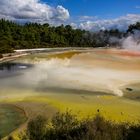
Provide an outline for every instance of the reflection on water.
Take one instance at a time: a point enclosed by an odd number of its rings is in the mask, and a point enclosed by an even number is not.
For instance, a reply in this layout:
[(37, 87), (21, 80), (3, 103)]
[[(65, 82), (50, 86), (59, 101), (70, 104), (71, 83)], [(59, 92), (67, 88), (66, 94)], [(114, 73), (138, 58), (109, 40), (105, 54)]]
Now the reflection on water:
[(0, 71), (6, 71), (4, 70), (10, 71), (16, 67), (14, 66), (18, 65), (14, 63), (4, 63), (0, 64)]
[(11, 71), (15, 71), (21, 69), (25, 69), (31, 67), (31, 65), (29, 64), (16, 63), (10, 62), (6, 62), (8, 63), (1, 63), (0, 66), (0, 72), (3, 71), (9, 71), (7, 72)]
[(30, 64), (17, 63), (11, 62), (7, 62), (5, 63), (0, 63), (0, 78), (5, 78), (3, 77), (10, 76), (12, 74), (18, 74), (18, 71), (19, 73), (22, 69), (22, 71), (31, 67), (33, 66)]

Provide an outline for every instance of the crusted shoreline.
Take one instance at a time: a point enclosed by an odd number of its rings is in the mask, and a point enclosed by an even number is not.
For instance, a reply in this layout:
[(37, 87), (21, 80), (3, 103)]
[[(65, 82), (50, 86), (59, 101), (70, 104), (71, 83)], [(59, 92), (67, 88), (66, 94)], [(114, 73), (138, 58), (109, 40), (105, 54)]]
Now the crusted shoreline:
[(2, 63), (6, 62), (11, 61), (17, 58), (28, 55), (27, 53), (19, 53), (21, 54), (17, 53), (13, 53), (11, 54), (7, 54), (3, 56), (4, 57), (0, 59), (0, 63)]

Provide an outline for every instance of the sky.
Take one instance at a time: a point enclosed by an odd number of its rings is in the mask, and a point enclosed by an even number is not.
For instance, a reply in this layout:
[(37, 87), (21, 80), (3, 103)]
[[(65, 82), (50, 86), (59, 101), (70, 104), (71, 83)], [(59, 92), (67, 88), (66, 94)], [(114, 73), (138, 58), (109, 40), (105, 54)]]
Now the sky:
[(140, 0), (0, 0), (0, 18), (4, 18), (10, 20), (14, 20), (18, 22), (37, 22), (42, 24), (44, 23), (48, 23), (55, 26), (63, 24), (69, 24), (75, 28), (79, 28), (87, 30), (97, 31), (98, 30), (113, 29), (117, 28), (121, 30), (126, 30), (130, 24), (133, 24), (140, 20)]

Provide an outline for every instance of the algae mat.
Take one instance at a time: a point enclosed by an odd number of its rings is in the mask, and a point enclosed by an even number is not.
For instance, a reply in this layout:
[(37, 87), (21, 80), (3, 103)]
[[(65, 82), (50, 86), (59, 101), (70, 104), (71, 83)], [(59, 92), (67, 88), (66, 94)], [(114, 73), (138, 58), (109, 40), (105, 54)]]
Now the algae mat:
[(20, 109), (15, 106), (6, 104), (1, 104), (0, 107), (0, 136), (3, 137), (7, 135), (13, 131), (17, 128), (23, 123), (26, 121), (26, 117), (23, 110)]

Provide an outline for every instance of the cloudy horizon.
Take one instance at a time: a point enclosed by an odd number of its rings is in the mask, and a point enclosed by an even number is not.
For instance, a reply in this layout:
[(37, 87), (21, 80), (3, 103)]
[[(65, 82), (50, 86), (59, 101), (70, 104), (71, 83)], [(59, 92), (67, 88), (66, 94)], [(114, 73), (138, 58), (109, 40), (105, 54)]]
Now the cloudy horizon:
[[(70, 3), (69, 0), (61, 1), (55, 0), (55, 4), (50, 0), (26, 0), (22, 1), (18, 0), (0, 0), (0, 17), (2, 20), (2, 18), (19, 22), (24, 22), (22, 23), (29, 22), (33, 22), (42, 23), (40, 24), (48, 23), (55, 26), (63, 24), (65, 25), (68, 24), (72, 26), (74, 27), (72, 28), (78, 28), (82, 29), (95, 31), (109, 29), (115, 29), (126, 30), (130, 24), (134, 24), (139, 21), (140, 21), (140, 2), (134, 3), (136, 2), (132, 3), (136, 6), (132, 6), (132, 8), (127, 10), (121, 14), (114, 16), (115, 15), (117, 11), (115, 11), (111, 13), (113, 15), (104, 16), (104, 12), (107, 15), (108, 12), (107, 9), (102, 9), (98, 12), (98, 9), (94, 11), (90, 10), (89, 12), (85, 12), (89, 10), (83, 9), (79, 2), (79, 6), (81, 9), (79, 8), (77, 11), (72, 9), (74, 7), (70, 7), (66, 5), (66, 3)], [(90, 0), (85, 1), (81, 0), (81, 4), (84, 3), (88, 6), (88, 2), (90, 2)], [(95, 0), (95, 3), (93, 1), (93, 8), (97, 3), (97, 7), (99, 3), (96, 2), (98, 0)], [(127, 2), (124, 3), (125, 4), (126, 3), (126, 10), (127, 8)], [(74, 13), (74, 10), (79, 13)], [(110, 2), (110, 8), (112, 6)], [(111, 2), (113, 0), (108, 0)], [(92, 10), (92, 7), (90, 4), (89, 9), (90, 5)], [(101, 14), (98, 13), (103, 12)]]

